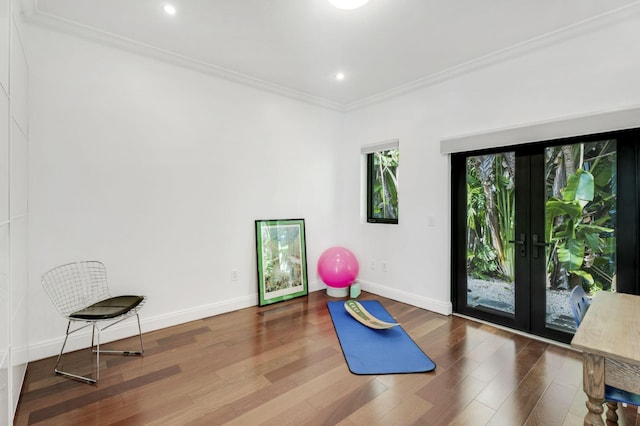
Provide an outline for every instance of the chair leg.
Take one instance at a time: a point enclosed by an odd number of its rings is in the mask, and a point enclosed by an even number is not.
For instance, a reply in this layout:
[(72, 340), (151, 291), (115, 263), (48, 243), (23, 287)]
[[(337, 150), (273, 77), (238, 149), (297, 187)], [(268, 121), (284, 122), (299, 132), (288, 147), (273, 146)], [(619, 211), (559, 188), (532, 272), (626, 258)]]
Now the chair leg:
[(95, 333), (96, 325), (97, 324), (93, 323), (92, 330), (92, 332), (91, 347), (93, 351), (93, 349), (95, 345), (94, 344)]
[[(98, 330), (97, 337), (96, 352), (95, 350), (96, 356), (96, 382), (97, 382), (99, 378), (100, 358), (100, 335), (101, 329), (97, 326)], [(94, 323), (94, 328), (95, 330), (96, 326)]]
[(137, 321), (139, 330), (139, 336), (141, 348), (140, 355), (144, 353), (144, 348), (142, 336), (139, 316), (136, 312)]
[(616, 411), (618, 407), (618, 403), (617, 402), (613, 402), (607, 401), (606, 403), (607, 407), (606, 418), (607, 418), (607, 422), (611, 422), (615, 424), (619, 423), (618, 422), (618, 416)]
[[(91, 323), (92, 327), (92, 334), (91, 347), (92, 353), (96, 353), (95, 379), (89, 377), (77, 375), (72, 373), (66, 372), (58, 369), (69, 335), (89, 325), (70, 331), (71, 321), (68, 322), (65, 338), (54, 368), (55, 373), (64, 376), (91, 384), (96, 384), (99, 379), (100, 361), (100, 354), (140, 355), (144, 354), (144, 348), (139, 315), (136, 313), (137, 322), (138, 324), (140, 344), (140, 351), (105, 350), (100, 350), (100, 336), (102, 329), (94, 322)], [(121, 321), (117, 321), (103, 328), (106, 329), (116, 324)]]
[(62, 347), (58, 356), (56, 364), (53, 371), (57, 374), (77, 380), (79, 380), (91, 384), (95, 384), (97, 380), (67, 372), (58, 369), (59, 364), (60, 364), (63, 353), (70, 333), (70, 329), (71, 321), (69, 321), (66, 332), (64, 341)]
[[(139, 333), (140, 347), (140, 351), (116, 350), (101, 350), (100, 353), (105, 354), (109, 354), (116, 355), (116, 354), (128, 356), (131, 355), (139, 355), (137, 356), (143, 355), (144, 351), (143, 341), (140, 322), (138, 313), (136, 314), (137, 324), (138, 322)], [(108, 325), (105, 329), (115, 324), (116, 323)], [(100, 333), (100, 329), (98, 329), (98, 334)]]
[(54, 371), (55, 373), (59, 373), (58, 368), (59, 365), (61, 360), (62, 355), (68, 339), (70, 326), (72, 321), (68, 321), (68, 324), (66, 332), (64, 341), (57, 359), (56, 363), (54, 367)]

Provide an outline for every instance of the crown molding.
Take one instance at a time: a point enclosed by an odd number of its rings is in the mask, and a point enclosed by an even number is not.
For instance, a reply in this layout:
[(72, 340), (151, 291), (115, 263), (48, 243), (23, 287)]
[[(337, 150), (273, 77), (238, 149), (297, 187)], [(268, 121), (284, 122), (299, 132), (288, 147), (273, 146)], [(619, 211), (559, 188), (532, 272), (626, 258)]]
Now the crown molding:
[(175, 65), (204, 73), (243, 85), (255, 88), (340, 112), (344, 112), (344, 104), (332, 101), (289, 88), (215, 65), (188, 57), (163, 49), (159, 48), (70, 20), (65, 19), (42, 11), (38, 9), (37, 0), (22, 0), (25, 21), (35, 25), (55, 30), (81, 38), (140, 55), (167, 62)]
[(37, 0), (21, 0), (23, 13), (26, 21), (127, 51), (171, 63), (175, 65), (188, 68), (237, 83), (333, 110), (339, 112), (347, 112), (359, 109), (426, 87), (431, 86), (516, 57), (578, 36), (636, 16), (640, 13), (640, 0), (553, 31), (444, 70), (418, 79), (406, 84), (348, 103), (341, 103), (312, 95), (227, 69), (216, 65), (197, 60), (92, 27), (59, 17), (39, 10)]
[(429, 86), (435, 85), (492, 65), (499, 63), (584, 34), (636, 16), (640, 14), (640, 0), (629, 4), (542, 35), (491, 53), (431, 75), (426, 76), (395, 88), (370, 96), (343, 106), (346, 111), (352, 111)]

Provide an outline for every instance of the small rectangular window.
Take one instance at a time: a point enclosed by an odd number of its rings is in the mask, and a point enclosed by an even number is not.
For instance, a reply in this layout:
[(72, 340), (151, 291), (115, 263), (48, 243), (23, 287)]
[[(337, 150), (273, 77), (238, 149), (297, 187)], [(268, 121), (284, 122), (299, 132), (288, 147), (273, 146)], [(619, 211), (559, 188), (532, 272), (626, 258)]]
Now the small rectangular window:
[[(363, 147), (362, 151), (367, 157), (367, 222), (372, 223), (383, 223), (398, 224), (398, 183), (399, 161), (399, 153), (398, 140), (368, 147)], [(377, 147), (383, 149), (375, 150), (371, 149)]]

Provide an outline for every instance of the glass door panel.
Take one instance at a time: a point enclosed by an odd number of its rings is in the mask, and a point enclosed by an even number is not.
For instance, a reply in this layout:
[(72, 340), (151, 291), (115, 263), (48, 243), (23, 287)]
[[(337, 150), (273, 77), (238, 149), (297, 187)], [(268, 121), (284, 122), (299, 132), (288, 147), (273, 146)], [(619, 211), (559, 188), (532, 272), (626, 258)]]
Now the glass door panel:
[(466, 157), (466, 192), (467, 196), (466, 215), (466, 305), (471, 308), (488, 311), (500, 315), (514, 316), (515, 311), (514, 253), (519, 240), (514, 240), (515, 202), (515, 153), (513, 151)]
[(616, 259), (617, 166), (617, 144), (615, 139), (604, 140), (545, 148), (545, 241), (533, 241), (534, 258), (544, 245), (546, 258), (546, 316), (545, 321), (546, 327), (563, 332), (574, 333), (576, 328), (568, 302), (570, 291), (579, 284), (588, 293), (615, 289)]
[(456, 312), (563, 342), (569, 342), (576, 328), (570, 306), (570, 292), (579, 284), (590, 296), (599, 291), (616, 291), (640, 295), (640, 273), (637, 266), (640, 255), (640, 177), (640, 128), (602, 134), (536, 143), (493, 150), (456, 154), (452, 156), (453, 255), (452, 264), (452, 296)]

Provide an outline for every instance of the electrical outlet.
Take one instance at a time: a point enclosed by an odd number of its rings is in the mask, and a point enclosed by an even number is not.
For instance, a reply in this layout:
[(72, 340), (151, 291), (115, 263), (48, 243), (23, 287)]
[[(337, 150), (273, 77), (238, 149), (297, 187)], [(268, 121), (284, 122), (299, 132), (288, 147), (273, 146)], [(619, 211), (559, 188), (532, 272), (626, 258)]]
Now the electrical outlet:
[(231, 281), (237, 281), (238, 279), (238, 270), (232, 270), (231, 273)]
[(373, 261), (370, 261), (370, 268), (371, 270), (375, 270), (376, 268), (376, 264), (375, 260), (371, 260)]
[(382, 262), (381, 264), (381, 268), (383, 272), (387, 272), (388, 270), (388, 266), (387, 262)]

